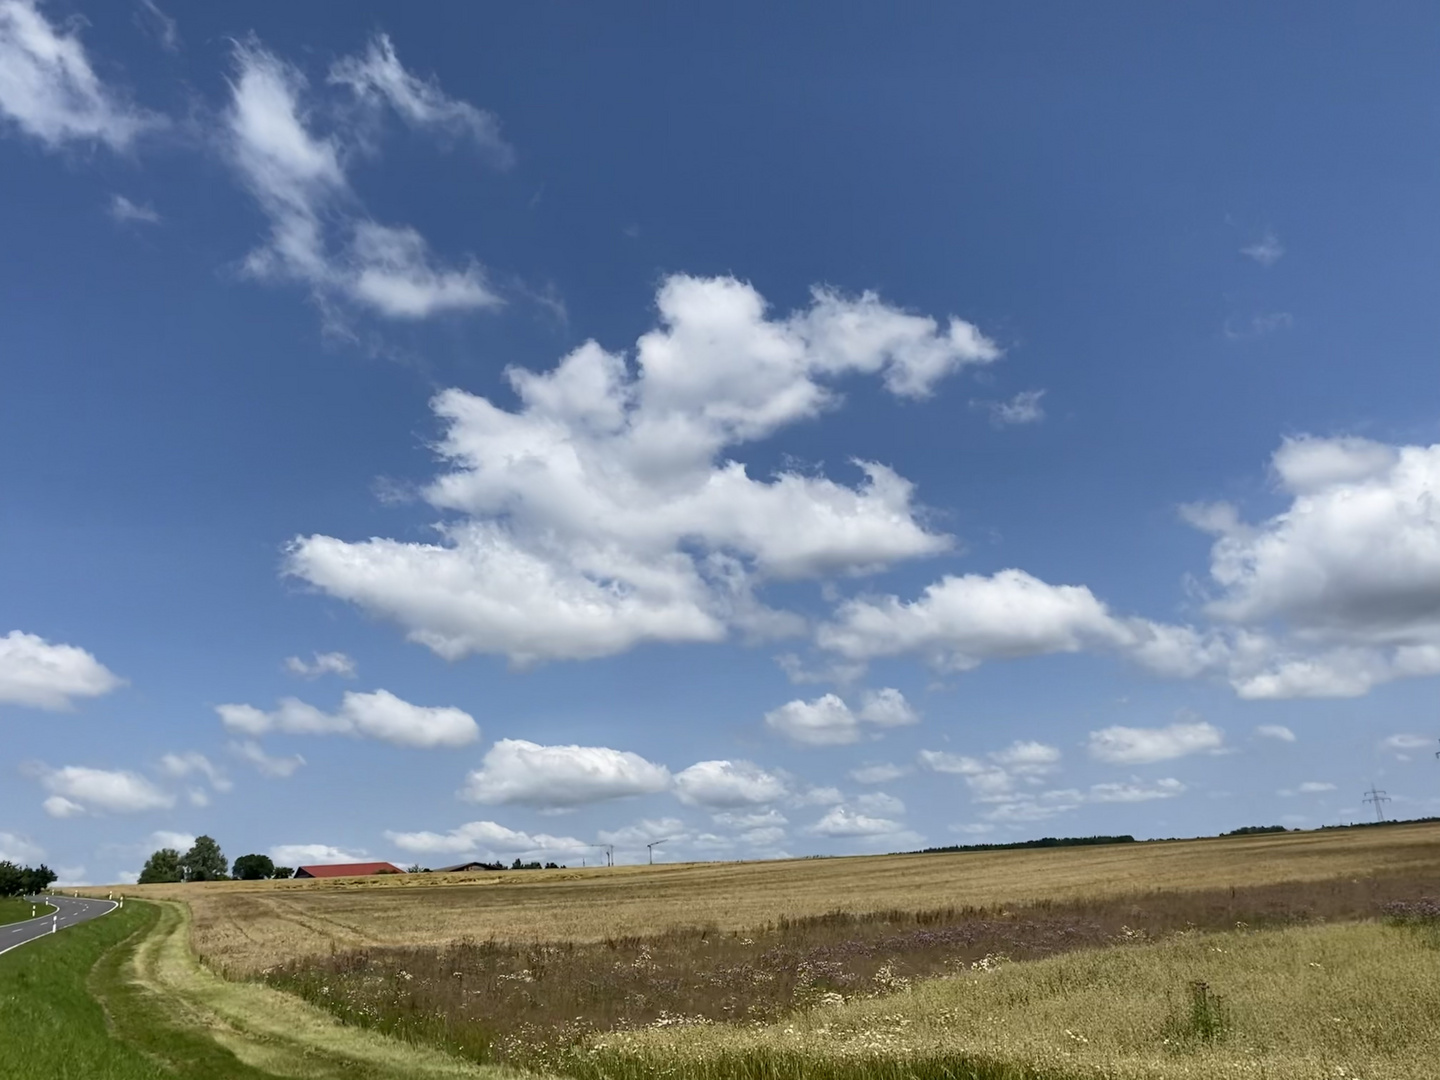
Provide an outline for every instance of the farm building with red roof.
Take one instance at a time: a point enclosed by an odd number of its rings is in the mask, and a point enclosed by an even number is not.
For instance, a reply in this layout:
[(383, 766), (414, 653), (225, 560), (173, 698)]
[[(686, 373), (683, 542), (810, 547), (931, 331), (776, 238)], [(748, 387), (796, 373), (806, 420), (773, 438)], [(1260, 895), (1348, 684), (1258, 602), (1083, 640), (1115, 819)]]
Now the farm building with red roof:
[(381, 874), (397, 874), (405, 872), (389, 862), (367, 862), (359, 863), (300, 866), (293, 875), (297, 878), (323, 878), (361, 876)]

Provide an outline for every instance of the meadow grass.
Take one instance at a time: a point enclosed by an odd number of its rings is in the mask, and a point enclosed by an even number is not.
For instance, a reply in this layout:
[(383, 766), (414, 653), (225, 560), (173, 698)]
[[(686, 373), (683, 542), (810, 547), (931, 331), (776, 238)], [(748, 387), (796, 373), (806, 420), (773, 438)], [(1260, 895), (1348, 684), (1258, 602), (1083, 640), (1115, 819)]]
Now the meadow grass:
[(504, 1080), (508, 1071), (461, 1060), (435, 1048), (387, 1038), (377, 1033), (343, 1025), (332, 1016), (296, 998), (255, 983), (229, 983), (200, 965), (189, 945), (190, 916), (182, 904), (157, 902), (156, 924), (104, 970), (97, 968), (98, 983), (93, 987), (110, 1012), (117, 1035), (161, 1057), (183, 1076), (291, 1077), (300, 1080)]
[(44, 903), (34, 904), (30, 901), (17, 897), (5, 897), (0, 899), (0, 925), (25, 921), (33, 917), (37, 917), (55, 911), (54, 906)]
[[(1435, 879), (1389, 876), (1375, 879), (1277, 885), (990, 909), (895, 910), (859, 915), (842, 912), (775, 922), (740, 933), (698, 929), (594, 943), (515, 943), (463, 940), (443, 946), (375, 948), (299, 960), (265, 972), (266, 980), (329, 1010), (348, 1023), (436, 1043), (470, 1057), (544, 1069), (558, 1068), (557, 1054), (611, 1032), (700, 1023), (765, 1024), (827, 1004), (884, 995), (935, 978), (1123, 942), (1129, 944), (1207, 930), (1256, 929), (1379, 917), (1400, 921), (1430, 909), (1417, 901)], [(1177, 1038), (1190, 1030), (1210, 1039), (1227, 1025), (1227, 999), (1196, 981), (1175, 1020)]]
[(433, 1049), (400, 1043), (344, 1026), (294, 997), (255, 985), (227, 984), (199, 966), (187, 945), (188, 921), (179, 905), (132, 903), (112, 913), (44, 937), (0, 956), (0, 1077), (33, 1080), (301, 1080), (500, 1080), (504, 1071), (457, 1060)]
[(136, 1048), (111, 1038), (104, 1009), (86, 988), (91, 971), (101, 956), (153, 922), (154, 910), (134, 906), (42, 938), (0, 956), (0, 1076), (41, 1080), (103, 1077), (109, 1080), (157, 1080), (172, 1075)]
[(226, 975), (243, 976), (300, 957), (388, 945), (438, 945), (465, 938), (519, 942), (593, 942), (702, 926), (735, 931), (838, 909), (856, 914), (900, 907), (909, 911), (1114, 898), (1158, 891), (1172, 892), (1403, 874), (1440, 878), (1440, 824), (1056, 849), (487, 873), (465, 875), (411, 874), (335, 881), (226, 882), (126, 887), (126, 894), (185, 900), (194, 914), (194, 947), (205, 961)]
[(1212, 1080), (1217, 1077), (1434, 1080), (1440, 1050), (1440, 952), (1422, 945), (1411, 928), (1366, 923), (1215, 934), (1183, 933), (1158, 941), (1074, 952), (1030, 963), (1005, 964), (914, 984), (895, 993), (818, 1007), (769, 1025), (672, 1024), (609, 1034), (555, 1048), (545, 1064), (581, 1080), (738, 1080), (743, 1077), (878, 1080), (900, 1076), (1053, 1077), (1069, 1080)]

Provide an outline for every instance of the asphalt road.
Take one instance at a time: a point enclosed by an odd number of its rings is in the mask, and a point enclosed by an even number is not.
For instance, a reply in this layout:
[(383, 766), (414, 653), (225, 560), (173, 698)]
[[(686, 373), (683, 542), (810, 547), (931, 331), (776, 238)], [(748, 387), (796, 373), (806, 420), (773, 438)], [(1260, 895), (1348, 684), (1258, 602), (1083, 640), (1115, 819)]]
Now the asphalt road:
[(49, 933), (101, 916), (114, 909), (118, 905), (115, 901), (72, 898), (60, 896), (47, 896), (43, 899), (56, 907), (57, 911), (24, 922), (5, 925), (0, 925), (0, 955)]

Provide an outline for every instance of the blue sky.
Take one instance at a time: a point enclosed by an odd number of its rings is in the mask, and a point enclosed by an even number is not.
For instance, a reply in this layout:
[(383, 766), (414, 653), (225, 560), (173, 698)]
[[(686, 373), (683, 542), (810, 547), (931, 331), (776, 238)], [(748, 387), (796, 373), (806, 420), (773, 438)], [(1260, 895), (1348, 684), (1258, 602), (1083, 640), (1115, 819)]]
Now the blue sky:
[(1, 263), (0, 502), (0, 857), (47, 861), (71, 881), (125, 881), (154, 847), (209, 832), (232, 857), (259, 850), (291, 863), (363, 856), (434, 865), (475, 858), (644, 858), (753, 858), (1082, 834), (1196, 835), (1262, 822), (1314, 826), (1367, 817), (1363, 789), (1379, 783), (1400, 816), (1440, 813), (1434, 700), (1440, 664), (1440, 441), (1435, 392), (1440, 162), (1439, 20), (1429, 5), (1224, 5), (1208, 8), (919, 5), (904, 22), (867, 5), (620, 12), (547, 4), (505, 13), (475, 7), (102, 4), (0, 0)]

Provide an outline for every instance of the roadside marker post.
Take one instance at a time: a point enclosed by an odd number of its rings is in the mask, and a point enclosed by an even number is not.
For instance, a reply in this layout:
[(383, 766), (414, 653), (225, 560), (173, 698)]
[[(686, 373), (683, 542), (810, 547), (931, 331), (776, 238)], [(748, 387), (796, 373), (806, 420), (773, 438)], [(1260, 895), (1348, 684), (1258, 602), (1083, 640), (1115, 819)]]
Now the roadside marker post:
[(52, 916), (52, 927), (51, 934), (55, 933), (58, 929), (58, 910), (57, 913)]

